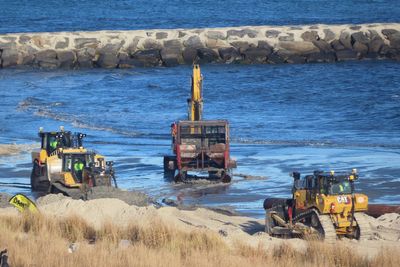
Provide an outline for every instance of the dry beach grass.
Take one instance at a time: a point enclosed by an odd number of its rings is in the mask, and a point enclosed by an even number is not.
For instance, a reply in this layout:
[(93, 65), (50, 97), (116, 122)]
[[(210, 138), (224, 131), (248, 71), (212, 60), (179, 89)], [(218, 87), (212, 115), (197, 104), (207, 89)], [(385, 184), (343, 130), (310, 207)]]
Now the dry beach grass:
[[(94, 228), (81, 218), (77, 216), (58, 218), (45, 215), (28, 213), (20, 215), (0, 215), (0, 248), (5, 247), (9, 250), (9, 263), (14, 266), (165, 266), (295, 266), (396, 266), (400, 259), (400, 255), (391, 249), (384, 250), (372, 258), (361, 256), (356, 252), (345, 247), (328, 245), (320, 242), (309, 242), (305, 251), (301, 252), (284, 243), (273, 248), (266, 249), (261, 245), (254, 247), (238, 242), (232, 246), (228, 246), (219, 235), (208, 230), (201, 229), (185, 232), (156, 220), (145, 226), (133, 222), (126, 226), (117, 226), (110, 223), (104, 223), (100, 228)], [(71, 243), (76, 243), (75, 252), (68, 251)]]

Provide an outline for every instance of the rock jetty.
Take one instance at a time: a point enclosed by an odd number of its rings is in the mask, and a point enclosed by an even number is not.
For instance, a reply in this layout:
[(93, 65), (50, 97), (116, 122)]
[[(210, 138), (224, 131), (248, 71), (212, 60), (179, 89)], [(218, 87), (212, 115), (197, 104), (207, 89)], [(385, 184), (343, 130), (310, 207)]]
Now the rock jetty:
[(262, 26), (192, 29), (113, 31), (34, 33), (16, 33), (0, 35), (0, 67), (4, 68), (24, 66), (28, 67), (51, 68), (121, 68), (163, 66), (173, 66), (181, 64), (191, 64), (195, 61), (201, 63), (238, 63), (242, 64), (267, 63), (265, 64), (331, 62), (368, 59), (390, 59), (400, 61), (400, 23), (377, 24), (343, 25)]

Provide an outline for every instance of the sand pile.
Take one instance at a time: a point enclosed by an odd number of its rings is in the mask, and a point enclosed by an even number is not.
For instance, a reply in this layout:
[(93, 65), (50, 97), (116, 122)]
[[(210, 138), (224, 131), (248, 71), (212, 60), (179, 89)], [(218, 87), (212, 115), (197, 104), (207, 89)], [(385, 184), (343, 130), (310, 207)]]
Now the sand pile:
[[(39, 199), (37, 203), (41, 212), (47, 215), (57, 217), (62, 217), (74, 215), (80, 216), (95, 227), (99, 227), (105, 223), (111, 223), (121, 226), (125, 226), (131, 223), (137, 223), (141, 225), (149, 225), (156, 221), (161, 222), (168, 225), (188, 232), (197, 229), (207, 229), (217, 233), (229, 244), (234, 244), (238, 242), (243, 242), (249, 245), (254, 246), (262, 245), (266, 248), (280, 244), (284, 242), (296, 249), (302, 251), (307, 247), (307, 242), (299, 239), (289, 239), (287, 240), (271, 237), (264, 232), (264, 220), (241, 216), (233, 216), (217, 212), (203, 208), (199, 208), (192, 210), (184, 210), (173, 207), (164, 207), (158, 208), (154, 206), (150, 206), (140, 207), (128, 204), (120, 199), (112, 198), (103, 198), (86, 201), (71, 199), (60, 194), (58, 195), (48, 195)], [(339, 242), (344, 245), (353, 247), (355, 246), (359, 252), (369, 256), (375, 255), (381, 248), (386, 246), (400, 250), (400, 214), (387, 214), (376, 219), (372, 217), (365, 215), (372, 228), (374, 234), (371, 240), (361, 241), (349, 240), (345, 239)], [(2, 211), (10, 209), (0, 209), (0, 214), (7, 213)]]

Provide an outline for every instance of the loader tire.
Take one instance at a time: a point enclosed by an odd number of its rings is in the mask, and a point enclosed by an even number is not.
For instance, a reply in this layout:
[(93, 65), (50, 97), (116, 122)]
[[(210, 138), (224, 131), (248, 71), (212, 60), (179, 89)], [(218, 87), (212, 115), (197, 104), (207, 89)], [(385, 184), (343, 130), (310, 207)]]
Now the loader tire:
[(39, 188), (39, 184), (40, 184), (39, 180), (40, 174), (41, 176), (40, 168), (41, 168), (37, 163), (36, 161), (35, 161), (32, 169), (30, 178), (31, 188), (33, 191), (37, 191)]

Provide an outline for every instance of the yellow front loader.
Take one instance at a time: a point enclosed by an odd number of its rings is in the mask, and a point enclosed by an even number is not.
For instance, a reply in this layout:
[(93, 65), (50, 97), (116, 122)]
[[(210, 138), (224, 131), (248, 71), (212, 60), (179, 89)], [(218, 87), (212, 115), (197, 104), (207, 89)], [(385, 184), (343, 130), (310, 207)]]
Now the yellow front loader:
[(33, 166), (31, 174), (31, 187), (33, 191), (39, 191), (53, 193), (62, 193), (66, 195), (73, 196), (78, 195), (93, 186), (111, 186), (113, 181), (115, 186), (117, 187), (114, 171), (112, 167), (112, 162), (106, 162), (104, 157), (94, 151), (84, 148), (82, 140), (87, 135), (80, 133), (72, 133), (61, 128), (59, 132), (44, 132), (42, 127), (39, 132), (39, 136), (41, 139), (41, 149), (32, 151), (32, 160)]

